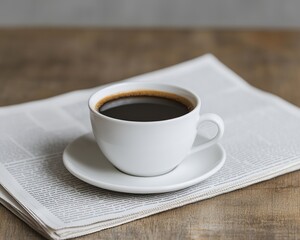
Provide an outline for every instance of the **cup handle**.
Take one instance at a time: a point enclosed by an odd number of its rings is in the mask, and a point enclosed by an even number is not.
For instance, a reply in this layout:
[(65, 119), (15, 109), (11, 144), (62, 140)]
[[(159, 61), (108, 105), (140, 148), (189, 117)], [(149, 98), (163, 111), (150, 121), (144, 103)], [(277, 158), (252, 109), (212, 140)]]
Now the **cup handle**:
[(203, 123), (207, 121), (210, 122), (214, 123), (218, 128), (218, 131), (216, 135), (211, 139), (210, 139), (206, 142), (199, 145), (195, 146), (190, 150), (189, 154), (192, 154), (196, 152), (200, 151), (213, 145), (223, 136), (224, 132), (224, 122), (221, 117), (216, 114), (211, 113), (208, 113), (201, 115), (197, 125), (197, 130), (199, 130), (199, 129)]

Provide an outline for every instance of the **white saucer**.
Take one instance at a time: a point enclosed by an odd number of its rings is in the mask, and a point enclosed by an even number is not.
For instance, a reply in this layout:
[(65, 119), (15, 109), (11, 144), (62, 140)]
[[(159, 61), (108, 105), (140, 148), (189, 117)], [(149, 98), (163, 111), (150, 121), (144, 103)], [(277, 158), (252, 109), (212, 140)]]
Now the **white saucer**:
[[(206, 179), (216, 173), (224, 164), (226, 156), (225, 151), (221, 145), (217, 144), (207, 149), (193, 154), (188, 157), (177, 167), (172, 171), (164, 175), (152, 177), (139, 177), (128, 175), (116, 169), (104, 156), (96, 143), (92, 134), (87, 134), (80, 137), (68, 145), (63, 154), (63, 161), (66, 168), (76, 177), (88, 183), (101, 188), (120, 192), (141, 194), (160, 193), (178, 190), (194, 185)], [(201, 137), (197, 141), (205, 140)]]

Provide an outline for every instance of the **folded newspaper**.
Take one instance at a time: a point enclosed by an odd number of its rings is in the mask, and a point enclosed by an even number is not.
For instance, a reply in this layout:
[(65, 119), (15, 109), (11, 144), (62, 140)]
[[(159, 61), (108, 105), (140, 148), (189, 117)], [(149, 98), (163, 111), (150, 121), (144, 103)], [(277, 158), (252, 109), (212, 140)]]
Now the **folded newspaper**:
[[(210, 54), (178, 65), (126, 80), (127, 81), (145, 81), (158, 82), (176, 85), (192, 90), (201, 96), (203, 103), (202, 112), (213, 112), (218, 114), (224, 119), (226, 131), (221, 143), (226, 150), (227, 158), (224, 166), (220, 171), (203, 182), (182, 190), (161, 194), (138, 195), (114, 192), (92, 186), (76, 178), (67, 171), (63, 164), (62, 153), (66, 146), (81, 135), (91, 132), (87, 102), (90, 95), (100, 88), (77, 91), (44, 100), (0, 108), (0, 198), (3, 205), (45, 237), (53, 239), (65, 239), (84, 235), (129, 222), (144, 217), (231, 191), (293, 171), (300, 169), (300, 112), (298, 108), (275, 96), (252, 87), (226, 67)], [(209, 127), (204, 134), (210, 134)]]

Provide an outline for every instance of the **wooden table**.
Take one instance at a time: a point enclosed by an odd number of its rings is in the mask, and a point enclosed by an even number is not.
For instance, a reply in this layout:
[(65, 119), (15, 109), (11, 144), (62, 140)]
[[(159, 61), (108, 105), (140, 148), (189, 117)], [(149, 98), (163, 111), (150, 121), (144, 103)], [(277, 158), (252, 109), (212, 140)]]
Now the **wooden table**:
[[(60, 29), (0, 29), (0, 102), (1, 106), (44, 98), (77, 89), (87, 88), (122, 79), (175, 64), (210, 52), (254, 86), (276, 94), (300, 107), (300, 31), (199, 30), (179, 29), (146, 30), (138, 29), (133, 30), (123, 29)], [(85, 240), (96, 239), (235, 239), (300, 239), (300, 171), (298, 171), (236, 191), (155, 215), (80, 238)], [(42, 237), (6, 209), (0, 205), (0, 239), (42, 239)]]

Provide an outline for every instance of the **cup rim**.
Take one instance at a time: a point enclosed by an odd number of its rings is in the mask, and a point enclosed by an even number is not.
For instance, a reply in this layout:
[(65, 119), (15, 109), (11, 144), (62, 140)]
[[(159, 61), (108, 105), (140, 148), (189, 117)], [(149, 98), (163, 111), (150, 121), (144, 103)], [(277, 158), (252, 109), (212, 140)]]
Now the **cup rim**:
[[(178, 119), (183, 119), (188, 117), (200, 108), (201, 104), (201, 100), (199, 96), (192, 91), (191, 90), (174, 85), (162, 83), (148, 82), (121, 82), (123, 83), (119, 83), (111, 84), (100, 89), (95, 92), (89, 97), (88, 104), (90, 112), (97, 116), (110, 121), (128, 124), (135, 124), (144, 125), (157, 124), (168, 123), (176, 121), (180, 120)], [(106, 90), (104, 89), (113, 88), (123, 85), (132, 85), (132, 86), (136, 85), (136, 86), (140, 85), (141, 86), (135, 90), (143, 89), (141, 90), (143, 90), (147, 89), (147, 84), (150, 91), (151, 89), (152, 91), (151, 86), (156, 85), (156, 86), (167, 87), (179, 90), (185, 92), (191, 96), (195, 99), (195, 105), (193, 109), (189, 112), (181, 116), (169, 119), (164, 120), (150, 121), (138, 121), (124, 120), (110, 117), (100, 113), (100, 112), (96, 110), (94, 106), (92, 106), (92, 101), (95, 96), (100, 92)], [(164, 90), (163, 90), (160, 91), (169, 92), (168, 91)], [(99, 98), (97, 102), (100, 102), (98, 101), (102, 98)], [(159, 91), (161, 90), (156, 89), (154, 89)], [(175, 93), (175, 94), (180, 95), (180, 94)]]

